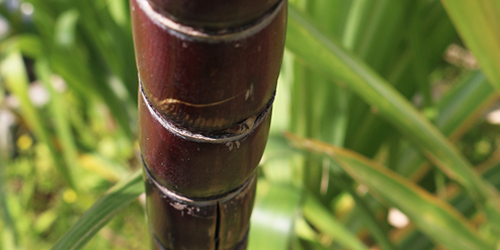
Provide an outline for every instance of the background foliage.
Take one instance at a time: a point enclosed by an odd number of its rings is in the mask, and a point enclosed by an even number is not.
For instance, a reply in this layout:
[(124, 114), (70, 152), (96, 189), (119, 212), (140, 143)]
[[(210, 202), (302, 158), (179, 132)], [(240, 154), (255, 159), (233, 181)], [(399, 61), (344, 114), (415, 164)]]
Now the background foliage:
[[(496, 191), (500, 184), (500, 137), (498, 99), (500, 46), (500, 4), (493, 0), (470, 1), (402, 0), (290, 0), (286, 49), (273, 114), (270, 138), (261, 164), (256, 204), (252, 217), (249, 249), (492, 249), (499, 247), (500, 221), (500, 199)], [(137, 131), (137, 79), (127, 0), (0, 0), (0, 243), (0, 249), (66, 249), (70, 247), (90, 249), (143, 249), (149, 236), (144, 211), (143, 187), (138, 158)]]

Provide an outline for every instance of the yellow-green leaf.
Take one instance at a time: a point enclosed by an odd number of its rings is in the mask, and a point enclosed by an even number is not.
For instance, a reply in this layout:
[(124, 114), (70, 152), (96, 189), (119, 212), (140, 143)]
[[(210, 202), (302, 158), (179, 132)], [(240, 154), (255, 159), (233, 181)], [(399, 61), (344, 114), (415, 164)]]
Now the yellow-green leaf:
[(500, 2), (493, 0), (442, 0), (444, 7), (451, 18), (457, 30), (469, 49), (473, 52), (482, 70), (497, 90), (500, 90)]
[(483, 207), (489, 218), (500, 224), (500, 200), (495, 190), (472, 170), (472, 166), (458, 151), (412, 104), (393, 88), (390, 84), (362, 62), (347, 52), (336, 42), (325, 36), (320, 32), (296, 10), (292, 6), (289, 10), (289, 18), (286, 44), (287, 48), (295, 54), (308, 65), (332, 79), (338, 79), (342, 81), (376, 110), (382, 116), (390, 122), (409, 138), (416, 142), (423, 150), (427, 157), (451, 178), (462, 184)]
[(137, 198), (140, 194), (144, 192), (144, 184), (142, 178), (142, 172), (139, 170), (134, 173), (129, 177), (121, 181), (110, 189), (89, 209), (85, 213), (63, 236), (52, 249), (55, 250), (80, 249), (104, 226), (121, 210)]
[(368, 247), (363, 244), (360, 240), (341, 223), (333, 217), (331, 213), (323, 207), (321, 203), (309, 194), (306, 198), (304, 206), (303, 211), (305, 218), (309, 221), (317, 228), (329, 236), (333, 238), (333, 240), (348, 249), (359, 250), (368, 250)]
[(284, 250), (289, 249), (292, 239), (295, 218), (300, 204), (301, 193), (291, 186), (276, 184), (271, 184), (262, 179), (258, 181), (255, 205), (252, 213), (250, 230), (248, 244), (248, 250)]
[(287, 137), (296, 145), (303, 148), (314, 151), (327, 154), (335, 161), (350, 175), (361, 183), (365, 185), (371, 190), (407, 215), (417, 227), (435, 241), (451, 249), (457, 250), (466, 249), (472, 250), (481, 249), (495, 249), (492, 245), (484, 241), (466, 219), (455, 209), (447, 203), (432, 195), (422, 188), (398, 175), (390, 170), (354, 152), (350, 151), (317, 141), (298, 137), (287, 133)]

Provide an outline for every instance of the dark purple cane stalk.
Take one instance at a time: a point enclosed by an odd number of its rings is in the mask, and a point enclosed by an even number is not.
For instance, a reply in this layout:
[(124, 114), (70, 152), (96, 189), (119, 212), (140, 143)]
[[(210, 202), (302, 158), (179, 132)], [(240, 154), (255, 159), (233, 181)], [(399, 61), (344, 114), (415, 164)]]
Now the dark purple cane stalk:
[(146, 184), (148, 218), (157, 249), (245, 249), (256, 184), (256, 169), (265, 147), (269, 130), (271, 110), (283, 53), (286, 24), (286, 0), (131, 0), (131, 7), (135, 49), (140, 82), (139, 101), (139, 140), (143, 159)]

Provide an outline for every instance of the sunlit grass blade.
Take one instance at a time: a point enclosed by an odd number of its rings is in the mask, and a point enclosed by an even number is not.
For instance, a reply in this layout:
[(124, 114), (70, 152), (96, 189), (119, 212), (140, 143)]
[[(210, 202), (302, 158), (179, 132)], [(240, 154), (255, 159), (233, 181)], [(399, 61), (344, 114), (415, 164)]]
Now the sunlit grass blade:
[[(349, 17), (346, 27), (346, 32), (343, 38), (343, 45), (361, 59), (374, 70), (387, 77), (393, 70), (395, 64), (404, 69), (405, 65), (402, 59), (407, 49), (405, 49), (403, 32), (408, 29), (408, 22), (409, 18), (403, 18), (409, 11), (411, 1), (375, 1), (355, 0), (349, 12)], [(369, 156), (373, 155), (380, 146), (381, 141), (389, 134), (385, 128), (390, 127), (385, 124), (380, 124), (380, 120), (373, 115), (369, 107), (360, 97), (354, 95), (350, 98), (349, 105), (349, 116), (348, 127), (346, 135), (346, 146), (358, 150), (364, 154)], [(405, 79), (405, 84), (398, 84), (398, 80), (390, 82), (399, 90), (402, 91), (407, 89), (412, 90), (414, 85), (412, 81), (413, 77), (407, 76)], [(344, 39), (346, 39), (353, 28), (357, 34), (351, 44)], [(372, 137), (368, 140), (364, 139), (359, 140), (358, 138), (366, 138), (367, 136)], [(369, 133), (369, 130), (376, 130), (378, 133)]]
[(370, 11), (376, 3), (375, 1), (370, 1), (356, 0), (351, 2), (352, 3), (347, 13), (346, 22), (344, 29), (343, 35), (341, 39), (344, 46), (350, 50), (355, 50), (356, 47), (360, 47), (357, 45), (362, 42), (361, 36), (369, 34), (372, 35), (372, 32), (365, 32), (368, 21), (370, 21)]
[[(90, 39), (98, 51), (98, 55), (106, 64), (113, 73), (120, 78), (123, 83), (123, 87), (127, 90), (127, 96), (133, 104), (134, 108), (137, 104), (137, 93), (138, 82), (134, 54), (129, 16), (124, 16), (124, 13), (118, 14), (122, 25), (113, 20), (112, 13), (117, 13), (116, 9), (112, 12), (102, 11), (102, 15), (95, 16), (92, 14), (97, 12), (100, 7), (99, 2), (95, 2), (82, 0), (77, 0), (75, 3), (82, 15), (82, 30), (86, 37)], [(118, 5), (124, 5), (124, 1), (120, 0), (109, 3), (110, 7)], [(120, 6), (121, 8), (125, 7), (125, 13), (128, 14), (128, 6)]]
[(252, 213), (248, 245), (248, 250), (284, 250), (289, 249), (292, 240), (294, 229), (294, 222), (300, 204), (301, 194), (298, 190), (290, 186), (275, 184), (271, 184), (263, 180), (259, 180), (256, 196), (255, 206)]
[[(73, 168), (77, 166), (77, 160), (78, 153), (67, 115), (66, 105), (61, 97), (60, 93), (57, 93), (54, 88), (51, 79), (52, 73), (48, 63), (45, 59), (41, 59), (35, 63), (34, 70), (37, 76), (43, 83), (50, 94), (51, 99), (49, 104), (55, 126), (56, 133), (61, 143), (63, 151), (63, 157), (67, 167)], [(78, 186), (78, 183), (74, 184)]]
[(17, 50), (21, 51), (22, 54), (33, 58), (41, 55), (45, 48), (44, 47), (39, 37), (31, 34), (24, 34), (22, 35), (15, 36), (5, 40), (0, 43), (0, 53), (8, 53), (8, 51), (12, 51)]
[[(304, 217), (302, 216), (303, 217), (298, 217), (295, 222), (295, 225), (296, 241), (294, 245), (299, 246), (300, 249), (311, 249), (311, 248), (320, 250), (324, 250), (326, 249), (319, 241), (320, 235), (317, 231), (312, 228), (310, 224), (306, 221)], [(310, 247), (306, 246), (311, 243), (314, 247)]]
[[(396, 142), (399, 135), (394, 136), (393, 127), (376, 114), (365, 103), (366, 108), (365, 112), (356, 112), (354, 115), (359, 118), (350, 119), (348, 128), (347, 141), (346, 146), (369, 157), (375, 155), (378, 151), (382, 143), (392, 136), (391, 140)], [(424, 17), (421, 21), (423, 23), (421, 31), (424, 32), (422, 42), (425, 46), (427, 60), (424, 61), (429, 69), (434, 69), (442, 63), (442, 56), (449, 44), (455, 41), (458, 37), (440, 2), (426, 2)], [(417, 59), (413, 56), (419, 54), (414, 52), (412, 46), (404, 46), (407, 42), (403, 40), (399, 42), (403, 45), (402, 51), (395, 49), (395, 45), (389, 46), (391, 52), (400, 51), (394, 55), (394, 60), (388, 59), (392, 57), (385, 54), (379, 54), (377, 59), (385, 61), (392, 61), (392, 63), (386, 64), (382, 71), (378, 70), (377, 66), (373, 67), (377, 71), (404, 96), (408, 99), (415, 94), (419, 77), (415, 76), (414, 65)], [(403, 11), (403, 16), (408, 14), (408, 10), (414, 10), (410, 7), (416, 1), (406, 1), (410, 8)], [(398, 31), (400, 36), (407, 33), (406, 31), (410, 25), (408, 24)], [(392, 22), (401, 22), (401, 20), (397, 19)], [(407, 36), (401, 36), (402, 39)], [(375, 64), (368, 64), (371, 66)]]
[(287, 137), (291, 140), (294, 145), (310, 150), (326, 154), (339, 164), (352, 177), (365, 185), (376, 194), (406, 214), (417, 227), (435, 241), (451, 249), (457, 250), (466, 249), (495, 249), (492, 245), (484, 241), (470, 224), (458, 211), (448, 204), (432, 195), (422, 188), (407, 180), (388, 169), (354, 152), (350, 151), (317, 141), (298, 137), (287, 133)]
[(443, 170), (448, 176), (464, 185), (484, 208), (490, 218), (500, 224), (500, 208), (498, 195), (486, 182), (473, 171), (472, 167), (458, 151), (428, 120), (413, 107), (411, 103), (402, 96), (383, 79), (364, 64), (341, 48), (336, 42), (330, 40), (322, 34), (294, 9), (290, 7), (286, 47), (297, 55), (306, 63), (318, 71), (333, 79), (340, 79), (357, 94), (376, 109), (381, 115), (395, 126), (405, 135), (419, 144), (429, 159)]
[(0, 221), (3, 225), (0, 231), (0, 236), (1, 242), (0, 247), (3, 249), (10, 249), (15, 250), (19, 249), (18, 246), (18, 237), (14, 221), (9, 210), (7, 203), (6, 195), (6, 191), (4, 188), (5, 182), (5, 178), (3, 173), (5, 168), (4, 164), (5, 160), (4, 152), (0, 152)]
[(348, 249), (359, 250), (368, 250), (368, 247), (363, 244), (358, 238), (336, 219), (332, 215), (329, 211), (324, 208), (323, 205), (312, 196), (307, 194), (305, 202), (303, 206), (303, 212), (304, 216), (310, 223), (321, 231), (329, 236), (337, 243), (343, 246)]
[[(110, 65), (106, 65), (99, 56), (101, 56), (93, 44), (80, 43), (78, 35), (80, 30), (78, 28), (80, 14), (78, 9), (74, 8), (65, 11), (58, 16), (55, 23), (55, 41), (51, 41), (53, 46), (51, 53), (49, 55), (50, 64), (53, 71), (63, 77), (68, 83), (70, 87), (83, 94), (87, 98), (99, 97), (107, 106), (120, 126), (119, 127), (132, 139), (135, 133), (132, 127), (132, 121), (128, 103), (124, 103), (113, 90), (109, 82), (110, 76), (107, 70)], [(70, 57), (66, 56), (69, 54), (73, 55)]]
[(140, 194), (144, 192), (144, 184), (142, 178), (142, 172), (139, 170), (126, 179), (120, 182), (114, 186), (103, 195), (62, 237), (52, 249), (55, 250), (79, 249), (85, 245), (89, 240), (119, 212), (137, 198)]
[[(297, 106), (303, 106), (298, 109), (305, 113), (303, 117), (293, 121), (292, 125), (296, 123), (302, 123), (304, 118), (307, 125), (307, 134), (314, 138), (322, 138), (335, 145), (343, 145), (348, 118), (348, 91), (343, 87), (333, 83), (329, 79), (315, 71), (305, 68), (303, 79), (295, 79), (294, 84), (301, 88), (296, 91), (301, 92), (298, 97), (306, 97), (303, 103), (292, 102), (292, 107)], [(347, 17), (347, 11), (351, 3), (347, 1), (313, 0), (307, 2), (306, 10), (317, 24), (321, 27), (321, 31), (325, 34), (340, 38), (342, 35), (341, 31)], [(299, 67), (304, 67), (301, 63)], [(331, 11), (339, 12), (337, 14)]]
[(500, 90), (500, 2), (493, 0), (482, 0), (478, 1), (460, 0), (441, 0), (444, 6), (452, 20), (456, 28), (467, 46), (474, 54), (477, 59), (479, 64), (487, 77), (497, 90)]
[(33, 105), (28, 95), (28, 89), (29, 81), (23, 60), (21, 54), (17, 50), (9, 53), (6, 59), (1, 62), (0, 71), (5, 81), (7, 87), (20, 101), (23, 117), (31, 128), (38, 139), (47, 145), (48, 148), (55, 163), (55, 167), (63, 177), (64, 180), (70, 187), (75, 188), (72, 177), (67, 167), (60, 162), (60, 157), (55, 148), (51, 140), (49, 131), (46, 128), (38, 112)]
[[(281, 135), (273, 135), (270, 138), (266, 148), (265, 159), (266, 159), (262, 165), (263, 171), (267, 180), (271, 180), (281, 182), (291, 183), (291, 181), (286, 178), (291, 170), (289, 165), (286, 160), (290, 161), (291, 155), (300, 153), (289, 146), (285, 138)], [(343, 180), (341, 176), (333, 174), (333, 178), (330, 184), (347, 192), (351, 195), (356, 203), (356, 215), (354, 216), (361, 218), (363, 226), (366, 226), (377, 242), (383, 249), (395, 249), (393, 245), (386, 235), (387, 232), (376, 218), (376, 217), (364, 199), (358, 196), (351, 186), (350, 182)], [(279, 159), (283, 157), (283, 161)]]
[(97, 154), (90, 154), (86, 153), (88, 154), (83, 154), (79, 155), (77, 160), (79, 165), (83, 168), (96, 174), (112, 183), (116, 183), (129, 175), (128, 171), (123, 166), (116, 162), (111, 161), (101, 155)]
[[(290, 56), (283, 59), (286, 60), (291, 60), (293, 76), (290, 80), (290, 89), (292, 102), (290, 104), (290, 128), (293, 132), (307, 137), (316, 138), (322, 138), (330, 143), (337, 145), (343, 145), (348, 118), (348, 99), (349, 95), (347, 89), (331, 82), (331, 80), (318, 73), (308, 68), (303, 64), (297, 61), (296, 57)], [(321, 26), (322, 32), (333, 35), (337, 37), (341, 36), (338, 26), (345, 21), (346, 15), (332, 15), (331, 10), (342, 8), (347, 9), (346, 2), (325, 0), (316, 0), (312, 1), (291, 1), (291, 4), (298, 6), (310, 15), (317, 24)], [(322, 175), (322, 159), (311, 155), (297, 157), (294, 161), (294, 165), (304, 171), (302, 178), (304, 182), (318, 197), (323, 196), (322, 199), (329, 200), (337, 191), (331, 188), (321, 190), (320, 186)], [(285, 61), (285, 65), (289, 63)]]
[(3, 249), (7, 249), (14, 250), (19, 249), (18, 246), (17, 233), (15, 230), (14, 224), (12, 221), (9, 210), (6, 203), (6, 200), (3, 194), (0, 194), (1, 221), (3, 225), (0, 231), (0, 236), (1, 242), (0, 246)]

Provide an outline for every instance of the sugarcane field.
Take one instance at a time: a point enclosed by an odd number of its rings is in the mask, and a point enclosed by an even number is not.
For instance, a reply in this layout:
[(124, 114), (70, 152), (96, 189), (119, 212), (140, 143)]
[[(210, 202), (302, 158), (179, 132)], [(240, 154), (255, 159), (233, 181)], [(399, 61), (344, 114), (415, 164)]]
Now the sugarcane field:
[(0, 250), (67, 250), (72, 249), (155, 250), (500, 250), (500, 0), (0, 0)]

